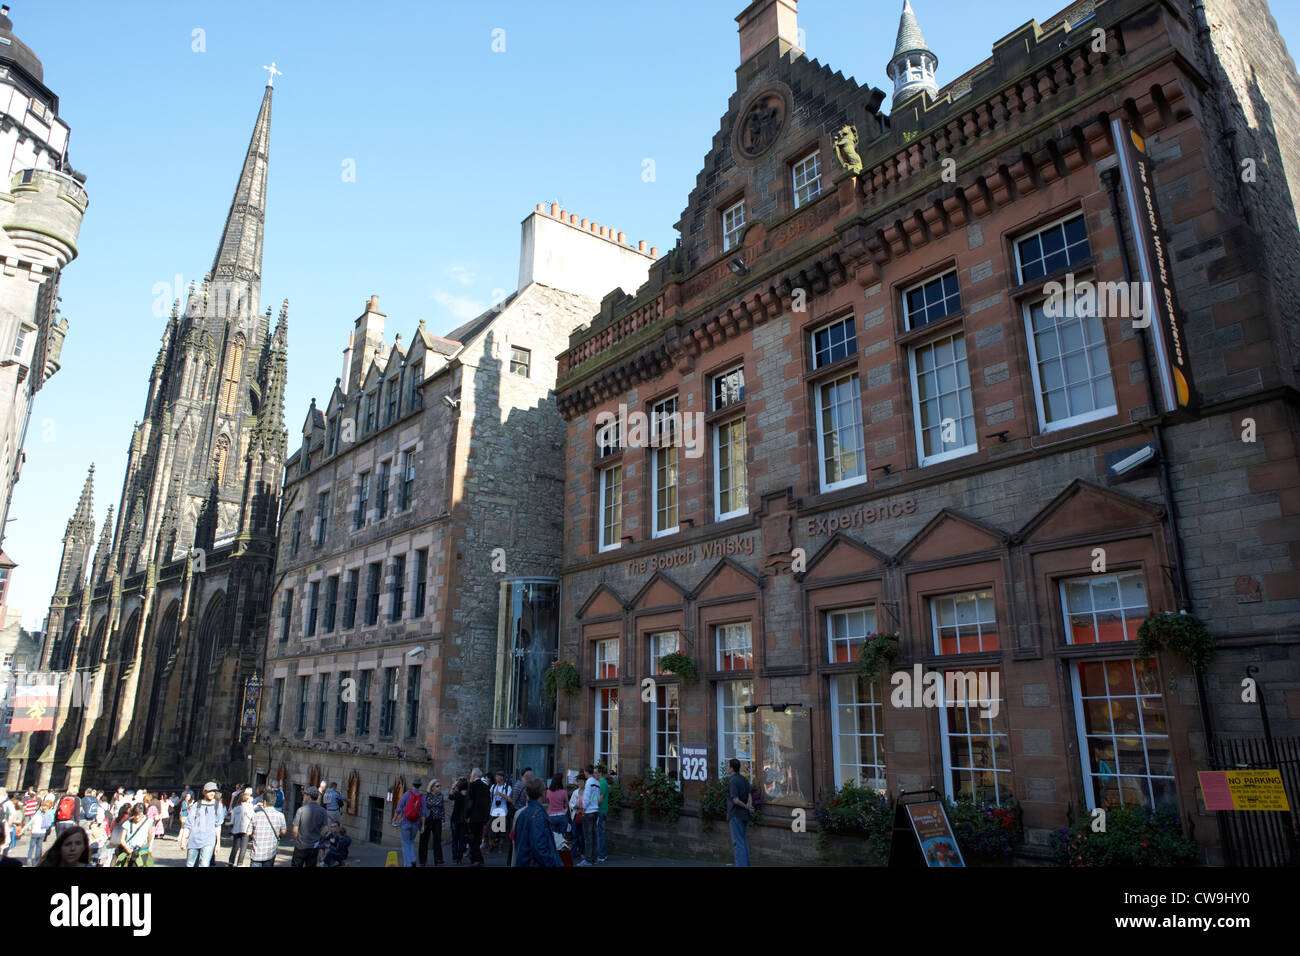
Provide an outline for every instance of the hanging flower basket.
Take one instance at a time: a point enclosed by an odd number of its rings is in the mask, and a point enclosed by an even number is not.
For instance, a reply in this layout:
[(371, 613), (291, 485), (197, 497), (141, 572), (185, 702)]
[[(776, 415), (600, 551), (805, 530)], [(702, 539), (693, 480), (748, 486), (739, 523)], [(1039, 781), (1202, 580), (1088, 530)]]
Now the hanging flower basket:
[(677, 652), (673, 652), (660, 657), (658, 663), (661, 671), (676, 675), (688, 682), (696, 682), (699, 677), (698, 667), (690, 656)]
[(1205, 623), (1195, 616), (1184, 612), (1161, 612), (1150, 615), (1140, 626), (1138, 632), (1138, 654), (1145, 657), (1152, 656), (1162, 650), (1172, 651), (1180, 655), (1195, 668), (1204, 670), (1215, 658), (1214, 638)]
[(874, 633), (868, 636), (861, 646), (859, 657), (859, 675), (868, 681), (874, 681), (878, 675), (882, 666), (896, 660), (899, 654), (899, 646), (900, 634), (896, 633)]
[(544, 679), (543, 693), (548, 701), (555, 701), (558, 691), (562, 691), (569, 696), (575, 696), (580, 688), (580, 680), (577, 668), (571, 662), (556, 660), (549, 668)]

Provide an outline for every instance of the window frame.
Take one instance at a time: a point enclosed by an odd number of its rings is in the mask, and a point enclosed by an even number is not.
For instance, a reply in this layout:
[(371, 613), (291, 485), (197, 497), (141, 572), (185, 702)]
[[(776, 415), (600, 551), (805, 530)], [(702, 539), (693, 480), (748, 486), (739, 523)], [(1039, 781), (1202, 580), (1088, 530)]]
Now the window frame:
[[(510, 345), (509, 373), (513, 375), (520, 375), (525, 378), (531, 378), (531, 350), (523, 347)], [(521, 372), (517, 366), (523, 368)], [(520, 354), (523, 356), (521, 360)]]
[(392, 459), (387, 459), (379, 462), (376, 483), (376, 506), (377, 516), (376, 520), (381, 521), (387, 517), (392, 473)]
[[(715, 655), (714, 660), (716, 671), (720, 673), (729, 673), (740, 672), (749, 673), (754, 670), (755, 649), (753, 635), (753, 622), (747, 619), (713, 624)], [(748, 652), (740, 656), (745, 663), (744, 667), (723, 666), (723, 633), (743, 627), (748, 637), (747, 644), (728, 645), (728, 650), (733, 652), (739, 648), (747, 646)], [(733, 658), (738, 655), (729, 652), (728, 657)]]
[[(747, 224), (747, 220), (744, 197), (723, 207), (720, 212), (720, 222), (722, 234), (722, 253), (727, 253), (740, 246), (740, 240)], [(732, 216), (733, 223), (729, 230), (727, 223), (729, 215)], [(739, 222), (734, 221), (736, 217), (732, 215), (739, 209)]]
[(415, 583), (411, 618), (416, 619), (423, 618), (426, 609), (427, 591), (428, 561), (429, 548), (415, 550), (416, 559), (415, 564)]
[[(827, 663), (832, 664), (852, 663), (856, 656), (853, 648), (860, 646), (874, 633), (878, 633), (878, 603), (874, 602), (847, 607), (829, 608), (822, 612), (828, 652)], [(862, 638), (858, 639), (851, 635), (840, 640), (834, 636), (833, 619), (837, 616), (848, 616), (858, 613), (863, 614), (865, 629)], [(838, 644), (842, 644), (847, 654), (847, 659), (839, 660), (836, 653)]]
[(407, 665), (406, 672), (406, 689), (405, 738), (414, 739), (419, 736), (420, 689), (419, 685), (422, 675), (421, 664)]
[(393, 581), (390, 593), (390, 600), (389, 623), (394, 623), (402, 619), (405, 603), (406, 554), (398, 554), (393, 557), (392, 573)]
[[(758, 711), (746, 712), (745, 708), (754, 704), (753, 678), (735, 678), (716, 682), (715, 697), (718, 755), (717, 771), (720, 779), (725, 779), (729, 773), (728, 762), (733, 756), (741, 761), (741, 771), (752, 779), (757, 736), (755, 716)], [(741, 757), (736, 747), (734, 752), (728, 745), (729, 738), (739, 739), (746, 736), (750, 739), (750, 752), (748, 758)], [(727, 730), (727, 712), (733, 712), (736, 719), (735, 730)], [(741, 703), (747, 688), (749, 704)], [(747, 724), (747, 729), (742, 729), (742, 724)]]
[[(675, 683), (658, 683), (655, 689), (655, 695), (651, 703), (650, 726), (651, 754), (651, 766), (667, 774), (680, 789), (681, 733), (681, 711), (679, 686)], [(661, 751), (661, 737), (664, 742)], [(671, 723), (671, 727), (661, 725)]]
[[(670, 630), (651, 632), (646, 635), (646, 645), (650, 655), (649, 666), (649, 674), (653, 676), (659, 676), (667, 673), (659, 669), (659, 659), (669, 653), (677, 653), (681, 651), (682, 643), (680, 630)], [(675, 646), (672, 651), (661, 651), (662, 639), (671, 635)]]
[[(904, 319), (905, 332), (917, 331), (937, 324), (962, 312), (963, 308), (959, 269), (955, 265), (937, 272), (929, 274), (923, 279), (902, 288), (900, 292), (901, 311)], [(911, 293), (924, 289), (937, 282), (941, 285), (941, 302), (945, 309), (943, 313), (932, 318), (928, 317), (930, 309), (928, 300), (922, 311), (927, 315), (925, 321), (918, 323), (913, 320), (914, 314), (909, 304), (909, 297)], [(956, 306), (950, 309), (946, 306), (951, 297), (943, 289), (944, 281), (949, 275), (956, 279)]]
[[(1105, 355), (1107, 364), (1106, 373), (1112, 395), (1110, 404), (1049, 422), (1046, 417), (1046, 398), (1039, 368), (1040, 364), (1036, 336), (1033, 326), (1033, 309), (1044, 305), (1049, 298), (1035, 296), (1021, 302), (1022, 325), (1026, 340), (1027, 357), (1031, 375), (1039, 431), (1044, 434), (1118, 416), (1118, 395), (1110, 346), (1106, 334), (1105, 323), (1100, 320), (1102, 337), (1100, 343), (1085, 344), (1080, 352), (1091, 369), (1091, 352), (1099, 345)], [(1086, 331), (1086, 317), (1063, 315), (1052, 319), (1054, 332), (1062, 321), (1077, 321)], [(1072, 384), (1063, 378), (1063, 386), (1067, 395)], [(1090, 386), (1096, 375), (1090, 374), (1087, 381)], [(1061, 367), (1064, 375), (1064, 360)], [(1061, 360), (1059, 351), (1056, 359)]]
[[(1082, 263), (1093, 257), (1091, 233), (1088, 229), (1086, 213), (1081, 209), (1074, 209), (1066, 214), (1011, 237), (1011, 252), (1016, 271), (1017, 284), (1022, 286), (1028, 282), (1049, 278), (1053, 275), (1069, 270), (1073, 266)], [(1042, 235), (1052, 229), (1060, 227), (1064, 239), (1064, 225), (1077, 219), (1083, 219), (1085, 240), (1089, 250), (1088, 255), (1070, 261), (1069, 252), (1069, 242), (1063, 247), (1067, 253), (1067, 263), (1064, 269), (1058, 269), (1049, 272), (1045, 270), (1043, 274), (1030, 279), (1025, 278), (1024, 264), (1020, 252), (1021, 244), (1035, 237), (1040, 237), (1040, 250)]]
[[(746, 418), (743, 412), (736, 417), (714, 423), (711, 428), (713, 435), (713, 508), (716, 521), (723, 521), (749, 514), (748, 481), (748, 432)], [(738, 498), (740, 504), (725, 513), (722, 509), (722, 497), (724, 493), (722, 474), (722, 436), (724, 429), (729, 431), (738, 425), (741, 431), (740, 442), (741, 452), (738, 466), (732, 455), (736, 442), (729, 440), (728, 474), (738, 469), (742, 476), (737, 489), (736, 482), (729, 482), (726, 489), (733, 499), (733, 505)]]
[[(872, 751), (871, 757), (878, 762), (851, 764), (859, 770), (852, 782), (858, 787), (867, 786), (880, 792), (887, 790), (887, 775), (888, 767), (884, 726), (884, 695), (879, 690), (877, 681), (867, 681), (855, 672), (842, 673), (829, 676), (829, 698), (831, 717), (832, 780), (837, 791), (849, 782), (845, 777), (841, 738), (850, 736), (856, 741), (869, 740)], [(867, 783), (861, 771), (867, 768), (878, 768), (880, 775), (876, 779), (886, 783), (886, 788), (875, 787)], [(854, 725), (850, 732), (842, 726), (842, 710), (852, 710)], [(853, 687), (853, 700), (846, 703), (842, 698), (841, 684)], [(864, 732), (860, 714), (864, 709), (871, 716), (871, 727)], [(859, 693), (862, 687), (867, 688), (867, 699), (859, 700)], [(859, 742), (854, 749), (860, 759), (863, 755)]]
[[(939, 697), (940, 747), (945, 794), (949, 800), (955, 800), (958, 795), (953, 779), (954, 773), (964, 770), (994, 773), (995, 793), (994, 803), (999, 807), (1013, 805), (1017, 799), (1014, 784), (1016, 779), (1011, 740), (1011, 735), (1003, 670), (1001, 665), (974, 668), (946, 667), (940, 671)], [(991, 676), (995, 670), (999, 675), (999, 712), (997, 718), (980, 718), (979, 711), (985, 708), (977, 701), (967, 700), (964, 705), (967, 717), (967, 730), (954, 735), (973, 739), (979, 736), (988, 738), (1001, 737), (1007, 742), (1005, 750), (1008, 764), (1006, 769), (998, 767), (994, 755), (993, 766), (988, 768), (963, 767), (953, 768), (949, 739), (953, 734), (948, 718), (947, 672), (965, 670), (984, 670)], [(977, 735), (970, 730), (972, 721), (981, 721), (981, 727), (989, 724), (990, 732)], [(992, 722), (1001, 719), (1004, 731), (992, 732)], [(1007, 801), (1003, 801), (1001, 780), (1006, 778)], [(991, 747), (990, 752), (995, 755), (997, 750)]]
[[(595, 668), (593, 679), (597, 681), (612, 680), (617, 680), (621, 674), (620, 666), (621, 638), (615, 637), (597, 639), (593, 643), (593, 657)], [(612, 645), (613, 652), (612, 659), (608, 652)], [(613, 673), (605, 673), (611, 669), (611, 663)]]
[[(791, 164), (791, 180), (793, 192), (793, 205), (795, 210), (801, 209), (821, 195), (821, 187), (822, 173), (820, 163), (820, 149), (814, 149)], [(815, 167), (811, 176), (805, 176), (803, 184), (799, 183), (800, 168), (811, 161)], [(800, 196), (801, 189), (809, 192), (801, 201)]]
[[(814, 408), (818, 459), (818, 487), (822, 494), (866, 483), (868, 474), (864, 424), (862, 410), (861, 376), (856, 366), (844, 368), (841, 373), (829, 375), (812, 383), (814, 390)], [(835, 387), (845, 382), (851, 382), (856, 390), (856, 399), (850, 404), (857, 416), (858, 452), (861, 456), (861, 473), (848, 478), (843, 478), (836, 481), (827, 481), (826, 434), (823, 427), (825, 414), (823, 390), (828, 387)]]
[(620, 730), (619, 689), (616, 685), (594, 688), (594, 764), (599, 765), (604, 764), (608, 773), (617, 773)]
[(1075, 647), (1114, 646), (1136, 647), (1136, 636), (1120, 641), (1104, 641), (1076, 642), (1070, 617), (1084, 613), (1070, 609), (1066, 587), (1071, 584), (1087, 584), (1091, 606), (1089, 610), (1094, 634), (1099, 634), (1097, 607), (1092, 597), (1094, 585), (1113, 579), (1119, 599), (1116, 609), (1124, 632), (1128, 633), (1127, 623), (1130, 610), (1137, 610), (1137, 606), (1126, 606), (1123, 601), (1124, 589), (1120, 579), (1127, 577), (1135, 578), (1140, 586), (1145, 602), (1139, 615), (1134, 615), (1138, 627), (1150, 614), (1150, 603), (1151, 597), (1144, 568), (1139, 567), (1119, 568), (1100, 574), (1094, 573), (1063, 576), (1057, 579), (1057, 591), (1066, 646)]
[[(666, 537), (679, 532), (681, 523), (680, 500), (680, 447), (677, 443), (680, 437), (681, 423), (681, 406), (678, 394), (674, 393), (651, 403), (649, 416), (651, 435), (649, 462), (651, 485), (650, 501), (652, 538)], [(672, 493), (672, 504), (661, 509), (659, 503), (661, 462), (665, 463), (663, 471), (668, 471), (667, 457), (670, 452), (672, 456), (671, 468), (674, 477), (670, 489)], [(665, 519), (670, 513), (678, 519), (671, 524), (660, 525), (661, 511)], [(665, 444), (663, 422), (667, 421), (671, 431)], [(671, 411), (664, 410), (671, 404)]]
[(368, 737), (370, 733), (371, 701), (371, 696), (374, 670), (370, 668), (359, 670), (357, 679), (358, 687), (354, 730), (356, 737)]
[[(978, 654), (1000, 653), (1003, 649), (1001, 627), (999, 623), (996, 593), (992, 586), (986, 586), (927, 595), (925, 599), (927, 614), (930, 623), (931, 653), (947, 658), (955, 658)], [(975, 597), (977, 618), (973, 624), (978, 630), (976, 637), (978, 645), (975, 650), (964, 651), (960, 649), (962, 640), (960, 633), (953, 639), (957, 641), (958, 650), (945, 652), (942, 648), (937, 602), (947, 600), (953, 601), (954, 622), (957, 620), (958, 599)], [(994, 617), (987, 621), (978, 617), (981, 600), (985, 592)], [(991, 624), (996, 645), (992, 647), (984, 646), (984, 626)], [(953, 627), (960, 631), (961, 623), (954, 623)]]
[[(965, 348), (965, 333), (963, 328), (949, 328), (938, 332), (933, 338), (907, 346), (908, 360), (911, 383), (911, 402), (914, 433), (916, 439), (918, 466), (923, 467), (976, 453), (979, 449), (973, 396), (974, 388), (970, 378), (968, 353)], [(963, 344), (963, 355), (960, 361), (965, 364), (967, 383), (965, 387), (970, 403), (971, 435), (972, 439), (968, 444), (933, 454), (926, 454), (925, 437), (921, 421), (920, 370), (917, 353), (924, 349), (932, 349), (945, 338), (954, 344), (959, 338)], [(960, 407), (962, 388), (959, 375), (956, 393)], [(934, 396), (942, 415), (942, 392)], [(940, 442), (942, 445), (942, 416), (940, 422)], [(966, 416), (956, 420), (959, 427)], [(938, 378), (937, 371), (935, 377), (937, 384)]]
[[(598, 552), (604, 552), (616, 550), (622, 546), (622, 512), (623, 508), (622, 479), (622, 463), (616, 463), (599, 470), (598, 533)], [(617, 499), (612, 505), (607, 499), (609, 484), (606, 477), (617, 471), (614, 483)], [(607, 525), (607, 513), (612, 511), (617, 514), (617, 520)], [(612, 543), (606, 544), (607, 530), (612, 530)]]

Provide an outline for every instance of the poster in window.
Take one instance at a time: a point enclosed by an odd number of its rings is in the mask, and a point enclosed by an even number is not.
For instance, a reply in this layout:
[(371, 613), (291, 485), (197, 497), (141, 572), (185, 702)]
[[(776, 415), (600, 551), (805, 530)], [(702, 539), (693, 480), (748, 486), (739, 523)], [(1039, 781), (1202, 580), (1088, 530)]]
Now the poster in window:
[(783, 711), (765, 712), (761, 718), (763, 739), (760, 764), (756, 769), (765, 802), (803, 807), (813, 802), (813, 783), (811, 761), (811, 735), (809, 710), (803, 707), (787, 707)]

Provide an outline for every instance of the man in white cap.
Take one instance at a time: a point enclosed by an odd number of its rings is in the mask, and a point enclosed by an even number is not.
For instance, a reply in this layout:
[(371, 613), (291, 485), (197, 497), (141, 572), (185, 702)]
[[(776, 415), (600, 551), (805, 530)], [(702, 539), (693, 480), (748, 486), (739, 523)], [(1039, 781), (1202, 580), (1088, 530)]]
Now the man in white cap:
[(210, 867), (219, 836), (220, 829), (225, 817), (225, 808), (219, 799), (220, 789), (216, 782), (210, 781), (204, 785), (202, 799), (190, 809), (189, 818), (190, 837), (187, 852), (187, 867)]

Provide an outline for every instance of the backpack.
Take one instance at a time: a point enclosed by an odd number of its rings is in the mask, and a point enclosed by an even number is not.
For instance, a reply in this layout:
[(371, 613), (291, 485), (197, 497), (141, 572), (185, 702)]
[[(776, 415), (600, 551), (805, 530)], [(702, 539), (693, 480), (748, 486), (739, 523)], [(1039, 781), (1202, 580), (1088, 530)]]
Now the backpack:
[(76, 812), (76, 806), (77, 802), (76, 798), (66, 794), (59, 802), (55, 820), (61, 822), (73, 820)]
[(409, 821), (418, 821), (421, 817), (423, 794), (412, 790), (408, 796), (405, 812), (405, 818)]

